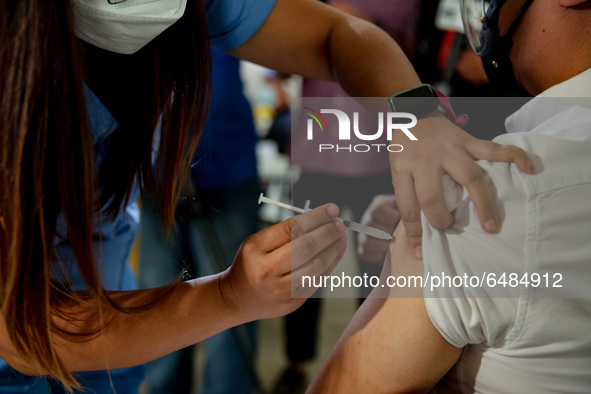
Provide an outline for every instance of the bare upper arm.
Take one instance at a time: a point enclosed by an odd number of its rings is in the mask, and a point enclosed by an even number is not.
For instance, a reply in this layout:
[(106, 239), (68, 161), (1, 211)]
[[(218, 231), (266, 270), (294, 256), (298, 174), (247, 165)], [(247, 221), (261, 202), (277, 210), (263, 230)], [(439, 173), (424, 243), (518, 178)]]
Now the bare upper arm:
[(316, 0), (277, 0), (268, 18), (254, 36), (238, 48), (229, 51), (233, 56), (285, 72), (299, 74), (306, 76), (326, 79), (332, 77), (329, 66), (326, 62), (327, 38), (333, 25), (341, 17), (340, 13)]
[[(315, 0), (277, 0), (270, 14), (259, 30), (246, 43), (228, 52), (232, 55), (283, 72), (297, 74), (310, 78), (336, 80), (354, 97), (388, 97), (392, 92), (421, 83), (412, 67), (401, 50), (388, 34), (371, 23)], [(397, 77), (395, 80), (390, 77), (395, 69)]]
[[(377, 296), (386, 298), (368, 298), (352, 319), (340, 340), (310, 387), (309, 392), (367, 393), (384, 392), (426, 392), (436, 384), (454, 364), (461, 354), (462, 350), (447, 343), (430, 321), (420, 289), (411, 290), (391, 288), (385, 294), (382, 289), (376, 289)], [(423, 269), (421, 261), (415, 259), (408, 245), (403, 227), (401, 224), (396, 232), (396, 242), (391, 244), (386, 264), (390, 264), (395, 275), (422, 275)], [(382, 278), (390, 275), (389, 269), (385, 269)]]

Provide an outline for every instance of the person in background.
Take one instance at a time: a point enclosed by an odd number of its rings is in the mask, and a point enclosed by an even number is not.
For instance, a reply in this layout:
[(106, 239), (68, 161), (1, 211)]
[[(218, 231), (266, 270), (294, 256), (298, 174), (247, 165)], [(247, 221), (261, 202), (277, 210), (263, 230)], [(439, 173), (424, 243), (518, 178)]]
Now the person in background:
[[(259, 232), (244, 241), (230, 268), (220, 273), (155, 289), (138, 289), (127, 259), (138, 229), (137, 198), (149, 192), (160, 200), (163, 226), (171, 225), (181, 188), (196, 148), (209, 99), (210, 43), (236, 57), (288, 73), (339, 81), (351, 96), (386, 97), (421, 83), (397, 43), (375, 26), (311, 0), (173, 0), (157, 2), (130, 1), (0, 0), (0, 191), (0, 358), (0, 387), (6, 392), (71, 392), (76, 389), (105, 393), (116, 391), (135, 394), (142, 377), (142, 364), (203, 340), (229, 328), (255, 320), (280, 316), (295, 310), (311, 292), (299, 286), (292, 295), (291, 280), (330, 274), (346, 250), (345, 228), (336, 205), (325, 205)], [(422, 142), (392, 160), (393, 180), (412, 249), (419, 252), (421, 228), (417, 219), (420, 208), (438, 229), (450, 225), (454, 219), (444, 206), (439, 179), (433, 176), (444, 170), (466, 186), (477, 205), (480, 222), (487, 232), (496, 232), (500, 221), (491, 194), (474, 159), (510, 161), (527, 170), (530, 158), (521, 150), (474, 139), (445, 118), (437, 115), (419, 120), (414, 133)], [(133, 366), (132, 376), (115, 372)], [(422, 158), (429, 151), (436, 151), (427, 164)]]
[[(192, 277), (212, 275), (229, 267), (243, 240), (258, 231), (258, 199), (259, 191), (255, 153), (256, 135), (251, 107), (243, 93), (239, 60), (213, 48), (212, 53), (212, 92), (207, 121), (192, 163), (190, 179), (181, 196), (172, 234), (167, 234), (161, 225), (159, 207), (147, 194), (142, 200), (140, 235), (140, 252), (139, 283), (141, 288), (153, 288), (165, 285), (180, 277), (185, 269)], [(199, 393), (256, 393), (256, 376), (254, 367), (256, 346), (256, 321), (221, 332), (203, 341), (206, 356)], [(193, 347), (188, 347), (147, 364), (146, 387), (149, 394), (189, 394), (193, 392), (194, 362)]]
[[(449, 97), (456, 113), (474, 113), (473, 100), (467, 99), (473, 97), (487, 97), (528, 96), (527, 92), (521, 90), (517, 93), (504, 90), (501, 85), (490, 83), (480, 59), (470, 47), (461, 23), (460, 6), (461, 0), (420, 0), (421, 4), (417, 32), (417, 41), (414, 66), (422, 81), (431, 84)], [(508, 100), (490, 110), (495, 112), (495, 116), (485, 117), (472, 117), (463, 129), (475, 137), (481, 139), (490, 140), (500, 134), (504, 133), (504, 119), (519, 108), (519, 100)]]
[(417, 46), (415, 68), (423, 82), (432, 84), (451, 97), (475, 97), (503, 95), (505, 94), (495, 86), (491, 86), (480, 60), (469, 47), (466, 37), (461, 31), (460, 0), (420, 0), (421, 3), (417, 27)]
[[(481, 53), (483, 64), (491, 81), (509, 90), (523, 89), (535, 96), (506, 120), (507, 134), (497, 137), (496, 141), (524, 147), (534, 158), (538, 173), (532, 176), (507, 163), (479, 162), (496, 193), (496, 203), (503, 214), (503, 226), (496, 235), (485, 234), (479, 227), (475, 205), (464, 189), (444, 175), (448, 206), (454, 213), (455, 223), (446, 230), (435, 229), (423, 218), (423, 261), (417, 260), (408, 246), (404, 225), (397, 228), (383, 274), (383, 280), (389, 275), (443, 278), (442, 273), (454, 276), (454, 283), (428, 289), (376, 288), (375, 295), (361, 307), (309, 389), (310, 393), (428, 392), (433, 386), (438, 393), (459, 392), (541, 392), (584, 393), (591, 387), (589, 368), (591, 364), (591, 298), (589, 290), (591, 249), (587, 238), (591, 232), (591, 129), (591, 0), (550, 0), (546, 1), (492, 0), (486, 14), (469, 22), (476, 31), (473, 48)], [(471, 280), (455, 288), (457, 277), (467, 277)], [(481, 1), (470, 1), (476, 11), (484, 9)], [(481, 276), (487, 280), (481, 287), (472, 279)], [(488, 29), (483, 31), (480, 17), (485, 15)], [(544, 276), (554, 279), (544, 284)]]

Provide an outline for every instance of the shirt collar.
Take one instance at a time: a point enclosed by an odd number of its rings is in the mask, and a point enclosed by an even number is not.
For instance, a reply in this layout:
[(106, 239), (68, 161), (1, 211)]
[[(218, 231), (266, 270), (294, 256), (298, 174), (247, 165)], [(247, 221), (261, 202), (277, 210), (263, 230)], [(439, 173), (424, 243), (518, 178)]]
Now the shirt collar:
[(85, 90), (87, 103), (87, 107), (90, 125), (93, 138), (93, 143), (96, 143), (108, 136), (120, 126), (117, 121), (87, 85), (85, 85)]
[(574, 77), (551, 87), (532, 99), (524, 105), (517, 111), (508, 117), (505, 123), (507, 133), (528, 131), (532, 130), (545, 121), (575, 106), (579, 106), (591, 108), (591, 68)]

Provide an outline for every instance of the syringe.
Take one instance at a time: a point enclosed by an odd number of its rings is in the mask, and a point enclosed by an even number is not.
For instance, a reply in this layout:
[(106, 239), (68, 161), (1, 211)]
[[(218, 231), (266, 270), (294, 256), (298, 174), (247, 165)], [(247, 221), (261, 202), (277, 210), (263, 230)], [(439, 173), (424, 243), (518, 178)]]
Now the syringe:
[[(390, 240), (392, 239), (392, 236), (386, 232), (372, 227), (363, 225), (359, 223), (347, 220), (337, 217), (337, 219), (343, 221), (346, 227), (354, 231), (362, 233), (379, 239)], [(303, 209), (274, 200), (270, 198), (266, 197), (261, 192), (258, 202), (259, 204), (266, 203), (290, 210), (297, 213), (304, 213), (310, 211), (310, 202), (308, 199)]]

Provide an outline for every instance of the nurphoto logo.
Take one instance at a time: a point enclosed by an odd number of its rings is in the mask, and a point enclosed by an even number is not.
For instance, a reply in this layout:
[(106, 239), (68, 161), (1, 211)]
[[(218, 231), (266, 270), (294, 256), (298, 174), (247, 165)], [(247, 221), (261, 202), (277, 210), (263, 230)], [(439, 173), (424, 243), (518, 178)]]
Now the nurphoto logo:
[[(343, 142), (351, 141), (353, 135), (357, 140), (377, 142), (382, 138), (385, 130), (387, 141), (391, 141), (394, 132), (402, 132), (412, 141), (418, 140), (412, 133), (410, 129), (417, 125), (417, 120), (416, 116), (410, 113), (402, 112), (379, 112), (377, 116), (377, 131), (369, 130), (360, 130), (360, 117), (359, 112), (352, 112), (353, 122), (350, 117), (345, 111), (334, 109), (321, 109), (317, 111), (309, 107), (303, 107), (303, 113), (308, 116), (306, 127), (307, 132), (306, 139), (312, 142), (316, 133), (335, 133), (334, 129), (329, 131), (328, 123), (323, 114), (333, 115), (338, 123), (338, 140)], [(365, 152), (386, 150), (390, 152), (402, 152), (403, 146), (399, 144), (371, 143), (349, 144), (319, 143), (318, 148), (318, 152), (332, 151), (335, 152), (343, 151), (364, 153)]]

